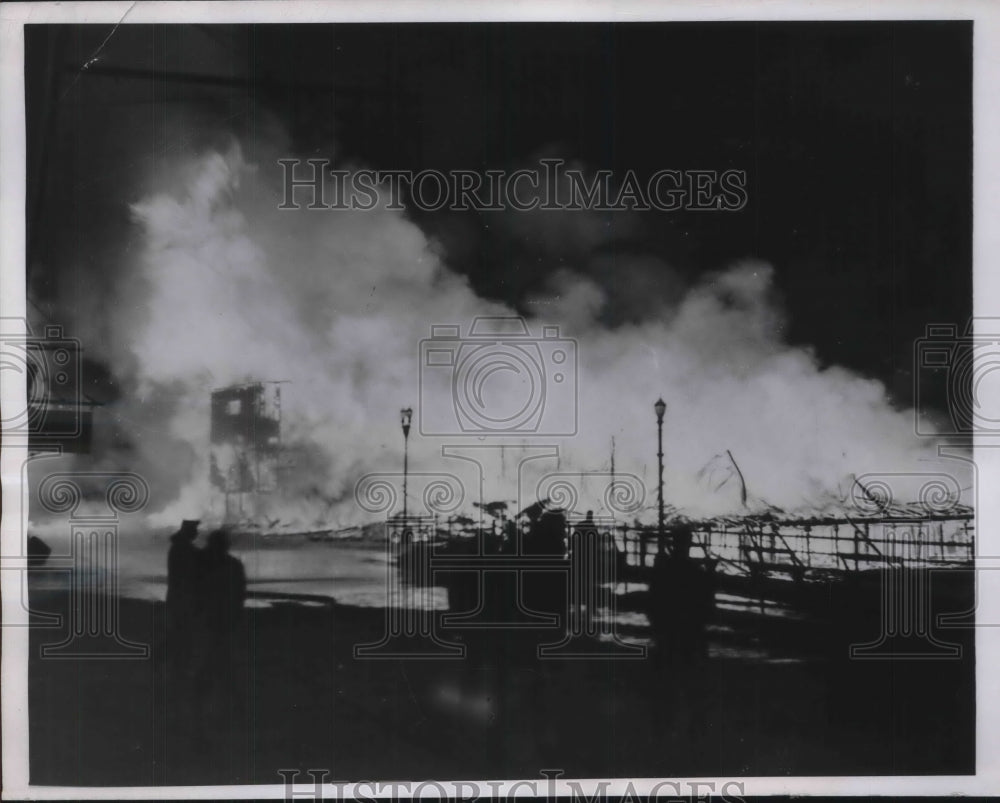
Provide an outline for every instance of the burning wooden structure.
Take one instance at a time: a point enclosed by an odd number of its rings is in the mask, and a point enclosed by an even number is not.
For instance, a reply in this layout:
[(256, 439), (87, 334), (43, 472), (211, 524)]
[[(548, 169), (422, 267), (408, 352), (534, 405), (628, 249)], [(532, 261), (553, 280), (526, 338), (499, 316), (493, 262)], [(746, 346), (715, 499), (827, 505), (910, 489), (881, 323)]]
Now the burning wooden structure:
[(279, 490), (281, 465), (281, 383), (270, 381), (253, 381), (216, 390), (211, 395), (210, 470), (211, 485), (222, 497), (225, 523), (240, 524), (259, 522), (267, 516), (269, 499)]

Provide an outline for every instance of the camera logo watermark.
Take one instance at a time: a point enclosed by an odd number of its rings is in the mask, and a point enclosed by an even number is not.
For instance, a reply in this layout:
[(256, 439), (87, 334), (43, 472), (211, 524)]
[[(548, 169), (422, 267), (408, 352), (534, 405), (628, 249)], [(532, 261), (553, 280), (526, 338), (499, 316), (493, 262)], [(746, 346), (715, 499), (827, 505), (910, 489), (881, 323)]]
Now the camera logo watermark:
[(542, 159), (534, 166), (511, 170), (418, 170), (336, 170), (329, 159), (287, 159), (277, 160), (282, 172), (283, 196), (279, 209), (345, 210), (402, 209), (408, 207), (424, 211), (548, 211), (557, 210), (628, 211), (739, 211), (748, 203), (746, 170), (661, 169), (642, 179), (633, 169), (617, 177), (608, 169), (590, 173), (566, 166), (565, 160), (556, 158)]
[(577, 342), (561, 336), (557, 326), (542, 326), (540, 336), (533, 336), (523, 317), (477, 317), (463, 337), (459, 324), (431, 326), (431, 336), (420, 341), (418, 428), (426, 436), (440, 435), (569, 436), (578, 432)]
[[(921, 436), (964, 435), (994, 436), (1000, 434), (1000, 318), (976, 318), (970, 321), (963, 332), (955, 324), (934, 324), (927, 327), (925, 336), (916, 340), (914, 355), (914, 397), (916, 433)], [(947, 408), (947, 420), (933, 415), (935, 406), (944, 403)]]
[(33, 447), (40, 446), (75, 451), (74, 441), (83, 440), (88, 433), (89, 409), (81, 391), (81, 346), (77, 339), (65, 336), (62, 327), (55, 325), (46, 326), (42, 335), (34, 335), (24, 318), (2, 318), (0, 322), (0, 374), (6, 382), (19, 375), (26, 385), (25, 405), (13, 404), (7, 398), (0, 416), (4, 438), (30, 442)]

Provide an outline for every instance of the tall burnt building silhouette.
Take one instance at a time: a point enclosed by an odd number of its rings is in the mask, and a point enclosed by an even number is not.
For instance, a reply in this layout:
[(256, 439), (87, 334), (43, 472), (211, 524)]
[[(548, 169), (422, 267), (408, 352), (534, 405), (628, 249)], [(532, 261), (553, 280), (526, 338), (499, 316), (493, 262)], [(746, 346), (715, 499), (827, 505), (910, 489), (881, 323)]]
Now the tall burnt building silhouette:
[(211, 395), (210, 474), (212, 486), (221, 495), (226, 522), (257, 521), (266, 515), (269, 500), (279, 489), (281, 441), (281, 390), (278, 382), (254, 381), (216, 390)]

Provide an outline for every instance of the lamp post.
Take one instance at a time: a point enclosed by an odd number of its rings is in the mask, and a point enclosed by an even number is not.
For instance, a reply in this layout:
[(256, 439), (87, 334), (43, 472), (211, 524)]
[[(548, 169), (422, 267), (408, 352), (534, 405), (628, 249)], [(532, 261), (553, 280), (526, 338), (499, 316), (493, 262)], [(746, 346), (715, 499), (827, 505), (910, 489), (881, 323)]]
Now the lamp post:
[(665, 531), (665, 522), (663, 488), (664, 484), (663, 477), (663, 420), (667, 405), (660, 397), (654, 405), (657, 420), (658, 436), (658, 450), (657, 454), (658, 460), (658, 554), (662, 554), (664, 549)]
[(404, 533), (407, 526), (407, 490), (408, 468), (408, 438), (410, 430), (413, 410), (409, 407), (401, 410), (401, 424), (404, 437), (404, 463), (403, 468), (404, 472), (403, 485), (403, 521)]

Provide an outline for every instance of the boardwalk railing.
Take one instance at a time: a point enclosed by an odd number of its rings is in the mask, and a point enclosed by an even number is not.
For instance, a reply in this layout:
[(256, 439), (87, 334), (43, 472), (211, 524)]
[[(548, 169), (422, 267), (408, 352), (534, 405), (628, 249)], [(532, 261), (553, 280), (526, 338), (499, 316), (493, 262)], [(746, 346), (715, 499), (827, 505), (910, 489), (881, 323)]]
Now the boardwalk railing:
[[(687, 523), (693, 530), (692, 558), (715, 561), (717, 570), (725, 574), (768, 575), (803, 579), (832, 573), (861, 571), (881, 568), (968, 567), (975, 559), (975, 514), (966, 511), (948, 514), (865, 516), (839, 516), (787, 519), (757, 517), (714, 519)], [(605, 520), (599, 528), (610, 533), (623, 559), (623, 578), (637, 579), (653, 566), (658, 552), (670, 549), (671, 525), (661, 535), (656, 527), (636, 527)], [(454, 534), (442, 528), (436, 519), (412, 516), (406, 520), (390, 520), (387, 530), (391, 548), (436, 539), (453, 540)], [(483, 533), (485, 551), (501, 543), (499, 532)]]
[[(923, 566), (968, 566), (974, 559), (974, 516), (970, 514), (956, 515), (861, 517), (837, 517), (783, 520), (745, 518), (692, 523), (694, 534), (692, 556), (717, 561), (720, 571), (743, 573), (780, 573), (799, 578), (815, 573), (865, 570), (887, 565), (911, 568)], [(616, 543), (625, 554), (626, 566), (639, 572), (652, 566), (663, 541), (669, 549), (669, 528), (666, 539), (660, 539), (656, 528), (621, 527), (616, 534)]]

